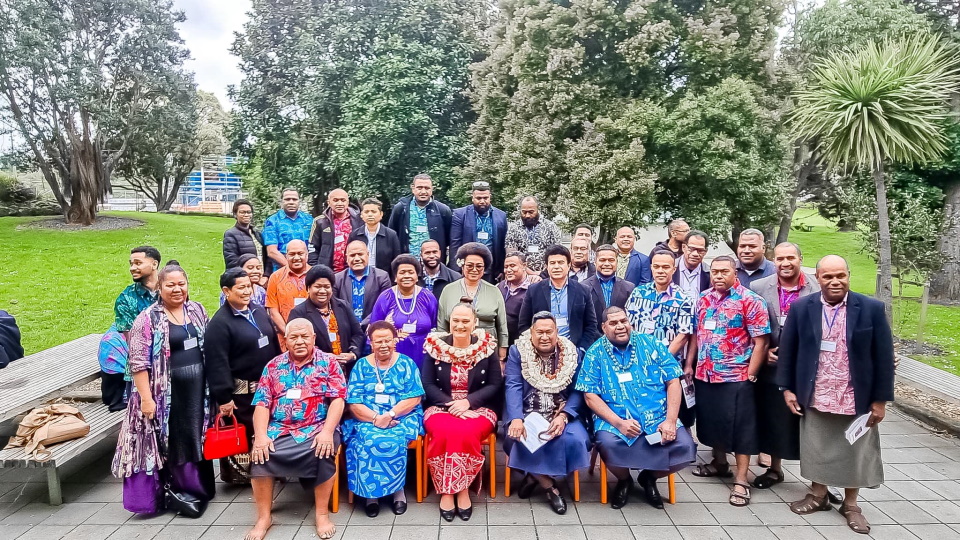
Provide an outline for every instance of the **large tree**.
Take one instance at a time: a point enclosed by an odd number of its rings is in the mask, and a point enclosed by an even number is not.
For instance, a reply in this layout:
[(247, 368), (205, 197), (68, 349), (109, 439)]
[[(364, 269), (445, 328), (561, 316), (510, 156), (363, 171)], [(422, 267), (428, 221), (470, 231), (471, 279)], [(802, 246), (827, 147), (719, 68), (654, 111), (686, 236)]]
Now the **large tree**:
[(95, 220), (97, 206), (109, 190), (110, 177), (118, 159), (129, 149), (130, 140), (142, 126), (140, 118), (158, 103), (177, 93), (183, 83), (182, 64), (188, 55), (175, 26), (184, 20), (183, 14), (173, 10), (171, 0), (0, 0), (0, 102), (21, 132), (68, 222), (88, 224)]
[[(501, 0), (489, 56), (474, 68), (473, 97), (479, 120), (471, 127), (472, 154), (462, 182), (480, 179), (492, 180), (502, 197), (514, 201), (527, 194), (538, 194), (548, 211), (579, 215), (606, 226), (638, 224), (658, 216), (657, 208), (668, 208), (674, 217), (700, 218), (726, 233), (735, 227), (732, 214), (776, 215), (766, 209), (748, 211), (740, 205), (757, 203), (758, 199), (723, 198), (735, 207), (725, 217), (717, 206), (703, 207), (698, 189), (703, 175), (723, 173), (711, 183), (734, 182), (729, 190), (767, 190), (772, 196), (759, 201), (779, 209), (785, 146), (777, 141), (780, 128), (771, 115), (778, 103), (761, 98), (773, 85), (770, 68), (782, 5), (778, 0), (742, 0), (700, 1), (636, 0), (613, 3), (588, 0)], [(670, 159), (693, 160), (697, 151), (670, 144), (691, 129), (705, 135), (710, 132), (731, 149), (766, 149), (750, 157), (765, 160), (732, 175), (715, 168), (711, 173), (668, 167)], [(691, 126), (688, 118), (663, 113), (708, 100), (715, 106), (710, 114), (697, 117), (700, 127)], [(596, 181), (613, 172), (618, 161), (626, 174), (636, 174), (636, 182), (613, 178), (606, 183)], [(738, 98), (732, 103), (715, 97), (719, 88)], [(752, 115), (741, 130), (736, 117), (745, 112)], [(562, 197), (579, 196), (574, 206), (563, 203)], [(623, 213), (616, 201), (630, 204), (631, 212)], [(638, 122), (632, 132), (619, 126), (633, 121)], [(623, 181), (631, 187), (620, 200)], [(689, 139), (701, 148), (710, 141)], [(715, 146), (716, 156), (725, 151)], [(724, 119), (715, 122), (712, 113)]]
[(240, 57), (244, 80), (234, 92), (250, 153), (261, 156), (264, 178), (278, 184), (293, 183), (321, 196), (334, 187), (344, 187), (357, 197), (378, 195), (390, 201), (406, 191), (413, 174), (430, 172), (439, 185), (438, 196), (452, 183), (452, 169), (464, 160), (464, 132), (473, 115), (464, 92), (469, 81), (469, 64), (479, 58), (487, 9), (484, 0), (344, 0), (335, 2), (254, 0), (250, 19), (232, 49)]
[(224, 155), (228, 146), (225, 131), (229, 122), (229, 114), (224, 111), (216, 96), (208, 92), (196, 91), (191, 84), (184, 84), (183, 91), (156, 105), (140, 119), (144, 127), (133, 135), (129, 144), (130, 149), (118, 162), (116, 172), (130, 187), (148, 197), (155, 205), (158, 211), (168, 210), (176, 199), (180, 188), (190, 173), (198, 168), (203, 155)]

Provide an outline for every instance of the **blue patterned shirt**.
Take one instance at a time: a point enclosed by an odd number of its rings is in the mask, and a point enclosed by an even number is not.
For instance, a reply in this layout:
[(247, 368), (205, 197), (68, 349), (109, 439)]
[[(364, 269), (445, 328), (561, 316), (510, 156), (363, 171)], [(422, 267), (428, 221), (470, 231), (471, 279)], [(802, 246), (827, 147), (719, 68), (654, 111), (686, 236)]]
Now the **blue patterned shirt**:
[(135, 282), (125, 288), (116, 299), (114, 308), (115, 316), (115, 326), (117, 331), (122, 333), (130, 331), (136, 318), (141, 312), (155, 303), (158, 296), (157, 293), (148, 289), (139, 282)]
[(357, 277), (353, 271), (348, 269), (347, 273), (351, 280), (352, 288), (352, 306), (354, 314), (358, 321), (363, 320), (363, 314), (365, 290), (365, 281), (369, 274), (369, 266), (367, 266), (361, 276)]
[(557, 289), (550, 283), (551, 301), (551, 312), (556, 319), (558, 330), (558, 334), (563, 337), (569, 338), (570, 334), (568, 318), (568, 292), (569, 281), (562, 288)]
[(607, 278), (597, 274), (597, 277), (600, 284), (604, 299), (605, 305), (607, 307), (611, 306), (613, 288), (614, 288), (616, 275), (612, 275)]
[(679, 334), (694, 334), (694, 301), (678, 286), (671, 283), (663, 294), (657, 292), (655, 283), (649, 282), (636, 286), (625, 305), (628, 318), (634, 330), (641, 333), (652, 335), (667, 347)]
[(299, 210), (294, 218), (289, 217), (283, 209), (268, 217), (262, 230), (263, 242), (264, 246), (275, 245), (280, 252), (285, 255), (288, 243), (295, 240), (301, 240), (309, 245), (310, 234), (313, 223), (311, 216)]
[(409, 252), (419, 257), (419, 255), (422, 243), (430, 239), (429, 230), (426, 211), (426, 207), (421, 207), (416, 203), (416, 199), (412, 198), (410, 203), (409, 222)]
[(492, 250), (493, 248), (493, 242), (494, 230), (492, 218), (492, 213), (489, 209), (486, 214), (482, 216), (477, 212), (476, 227), (476, 235), (477, 241), (483, 244)]
[[(576, 390), (598, 395), (619, 418), (637, 420), (645, 434), (653, 434), (667, 417), (667, 382), (682, 377), (682, 370), (666, 347), (652, 337), (632, 331), (629, 343), (624, 350), (617, 349), (606, 337), (601, 338), (587, 350), (577, 379)], [(594, 429), (612, 433), (631, 445), (640, 437), (629, 438), (599, 416), (594, 415)]]

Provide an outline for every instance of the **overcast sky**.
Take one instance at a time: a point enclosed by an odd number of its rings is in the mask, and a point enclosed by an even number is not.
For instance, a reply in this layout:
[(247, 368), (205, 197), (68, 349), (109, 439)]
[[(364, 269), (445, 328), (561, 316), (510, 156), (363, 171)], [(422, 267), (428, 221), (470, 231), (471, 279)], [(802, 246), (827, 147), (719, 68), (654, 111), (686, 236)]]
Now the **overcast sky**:
[(238, 65), (238, 59), (229, 53), (229, 49), (234, 39), (234, 32), (241, 31), (251, 5), (250, 0), (173, 0), (176, 8), (185, 12), (187, 19), (180, 27), (180, 33), (191, 53), (191, 58), (185, 66), (195, 73), (195, 77), (200, 89), (215, 93), (219, 98), (224, 108), (229, 110), (234, 107), (227, 97), (227, 86), (239, 84), (242, 78)]

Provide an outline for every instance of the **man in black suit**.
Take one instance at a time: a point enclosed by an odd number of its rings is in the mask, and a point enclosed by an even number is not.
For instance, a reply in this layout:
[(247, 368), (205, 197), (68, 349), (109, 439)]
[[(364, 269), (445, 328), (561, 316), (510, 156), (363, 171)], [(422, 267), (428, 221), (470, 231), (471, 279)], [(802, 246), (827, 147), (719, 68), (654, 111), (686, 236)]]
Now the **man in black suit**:
[[(596, 251), (596, 274), (582, 282), (585, 287), (590, 290), (598, 322), (602, 319), (602, 313), (608, 307), (613, 306), (624, 308), (635, 286), (630, 282), (616, 276), (617, 250), (613, 245), (605, 244), (598, 247)], [(602, 324), (598, 323), (598, 332), (603, 333)]]
[(450, 235), (450, 265), (453, 270), (461, 271), (455, 259), (456, 253), (461, 246), (470, 242), (478, 242), (485, 245), (491, 251), (493, 263), (491, 267), (486, 269), (484, 279), (492, 283), (502, 274), (506, 251), (505, 240), (508, 225), (506, 213), (492, 205), (492, 195), (489, 183), (484, 181), (473, 182), (471, 197), (472, 204), (453, 211)]
[(693, 230), (686, 235), (682, 247), (683, 255), (676, 259), (677, 269), (672, 278), (673, 283), (678, 285), (695, 304), (701, 293), (711, 288), (710, 273), (709, 268), (703, 265), (703, 260), (708, 250), (709, 240), (705, 232)]
[(387, 225), (398, 234), (402, 253), (419, 254), (422, 243), (429, 239), (437, 240), (441, 250), (441, 262), (446, 263), (452, 222), (452, 210), (446, 205), (433, 199), (433, 186), (431, 177), (426, 174), (419, 174), (414, 177), (411, 187), (412, 194), (401, 198), (393, 208)]
[(569, 250), (561, 245), (551, 245), (543, 252), (549, 278), (530, 286), (522, 304), (519, 319), (519, 331), (522, 333), (531, 327), (533, 314), (544, 310), (553, 314), (556, 318), (559, 335), (570, 339), (578, 348), (587, 349), (601, 336), (589, 290), (582, 285), (569, 279), (569, 272), (571, 257)]
[[(818, 262), (816, 276), (822, 291), (799, 299), (792, 304), (780, 337), (776, 382), (782, 387), (787, 407), (800, 417), (800, 475), (812, 481), (811, 494), (789, 506), (797, 514), (808, 514), (832, 508), (827, 497), (827, 486), (832, 485), (846, 488), (840, 511), (851, 529), (859, 533), (869, 533), (870, 527), (857, 504), (859, 488), (877, 487), (884, 482), (878, 425), (884, 418), (886, 403), (894, 400), (894, 354), (891, 330), (882, 303), (875, 299), (849, 291), (849, 266), (841, 256), (829, 255)], [(861, 417), (867, 419), (861, 437), (851, 444), (844, 433)]]
[(335, 274), (334, 296), (341, 299), (352, 308), (354, 314), (364, 328), (369, 324), (369, 317), (375, 303), (381, 293), (392, 286), (389, 274), (368, 264), (369, 256), (366, 242), (361, 240), (354, 240), (348, 244), (346, 253), (348, 268)]
[(395, 257), (401, 254), (399, 238), (395, 231), (380, 222), (383, 216), (382, 203), (376, 198), (367, 198), (362, 202), (360, 215), (365, 225), (354, 229), (350, 234), (349, 241), (359, 240), (367, 243), (369, 258), (368, 264), (390, 274), (392, 271), (391, 266)]

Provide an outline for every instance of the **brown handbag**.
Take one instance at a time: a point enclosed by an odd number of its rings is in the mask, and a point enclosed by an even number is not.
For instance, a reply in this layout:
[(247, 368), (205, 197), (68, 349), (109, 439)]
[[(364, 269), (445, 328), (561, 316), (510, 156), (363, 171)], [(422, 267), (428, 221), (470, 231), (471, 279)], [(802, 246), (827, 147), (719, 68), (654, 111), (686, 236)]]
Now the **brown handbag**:
[(5, 449), (22, 447), (37, 461), (41, 462), (48, 461), (52, 456), (52, 452), (45, 447), (58, 443), (80, 438), (87, 435), (90, 431), (90, 426), (77, 408), (63, 403), (57, 403), (34, 409), (28, 413), (20, 423), (15, 436), (11, 438)]

